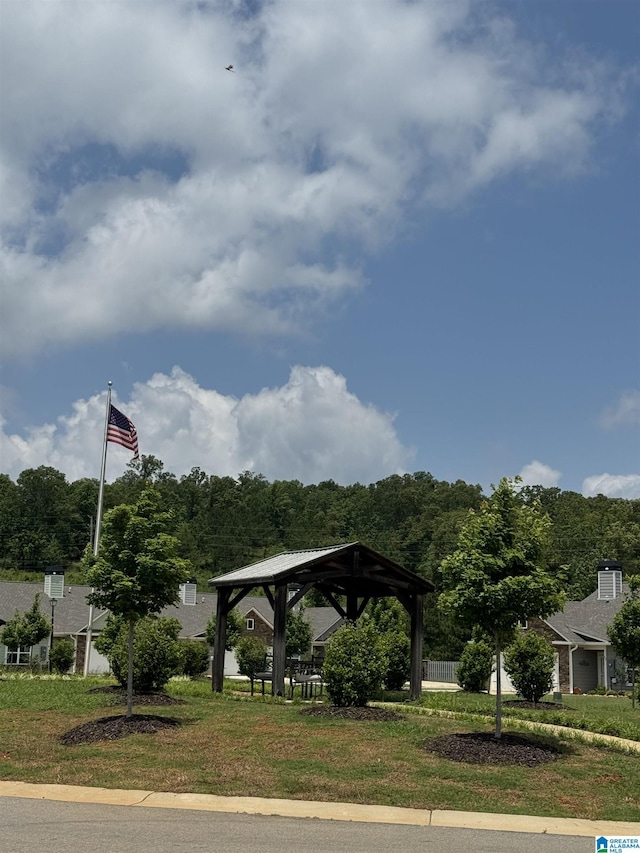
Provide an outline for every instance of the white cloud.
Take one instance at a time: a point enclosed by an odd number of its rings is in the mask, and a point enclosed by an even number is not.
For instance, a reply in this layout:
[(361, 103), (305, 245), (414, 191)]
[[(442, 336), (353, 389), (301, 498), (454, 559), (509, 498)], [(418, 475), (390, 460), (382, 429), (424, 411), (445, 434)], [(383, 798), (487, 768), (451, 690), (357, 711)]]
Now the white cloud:
[(557, 487), (561, 476), (560, 472), (541, 462), (534, 460), (522, 468), (519, 475), (522, 479), (523, 485), (528, 486), (538, 485), (548, 488)]
[[(3, 5), (2, 51), (5, 80), (0, 171), (3, 237), (0, 264), (5, 290), (3, 347), (9, 356), (125, 332), (167, 327), (198, 327), (278, 334), (295, 331), (363, 281), (355, 258), (389, 240), (416, 203), (449, 204), (514, 171), (566, 172), (584, 165), (599, 122), (610, 111), (616, 89), (601, 66), (565, 66), (519, 38), (505, 19), (477, 21), (473, 2), (407, 3), (394, 0), (326, 4), (273, 1), (251, 17), (238, 15), (234, 5), (43, 2), (23, 0)], [(237, 66), (235, 75), (223, 70), (228, 61)]]
[(601, 415), (600, 422), (601, 426), (607, 429), (611, 429), (628, 424), (640, 424), (640, 390), (632, 390), (622, 394), (616, 405), (609, 408)]
[(640, 474), (619, 475), (605, 474), (591, 476), (586, 478), (583, 483), (582, 492), (587, 497), (602, 494), (613, 498), (640, 499)]
[[(115, 402), (136, 425), (142, 454), (153, 454), (164, 462), (165, 468), (178, 476), (197, 466), (211, 474), (235, 476), (245, 469), (261, 473), (269, 479), (298, 479), (306, 483), (332, 479), (342, 483), (369, 482), (406, 469), (411, 454), (398, 439), (391, 416), (363, 403), (348, 390), (345, 379), (329, 368), (295, 366), (286, 385), (236, 399), (199, 386), (192, 377), (176, 366), (170, 375), (160, 373), (135, 386), (130, 401)], [(23, 437), (0, 432), (0, 454), (5, 472), (14, 477), (24, 468), (48, 464), (64, 472), (70, 480), (99, 475), (104, 418), (105, 396), (76, 401), (71, 415), (61, 416), (57, 423), (31, 427)], [(107, 480), (120, 476), (132, 455), (117, 445), (109, 444)]]

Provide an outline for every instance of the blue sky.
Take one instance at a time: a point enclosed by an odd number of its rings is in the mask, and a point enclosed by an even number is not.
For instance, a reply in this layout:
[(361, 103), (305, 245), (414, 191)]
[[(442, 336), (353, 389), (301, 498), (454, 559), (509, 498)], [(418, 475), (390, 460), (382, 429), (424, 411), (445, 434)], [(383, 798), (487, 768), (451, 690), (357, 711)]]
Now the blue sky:
[[(634, 0), (529, 0), (407, 3), (388, 0), (189, 4), (29, 2), (3, 1), (1, 74), (2, 371), (0, 375), (0, 469), (15, 478), (26, 467), (51, 464), (73, 478), (98, 475), (107, 379), (113, 381), (116, 404), (137, 424), (142, 452), (155, 454), (178, 476), (197, 464), (210, 474), (233, 475), (250, 468), (270, 478), (372, 482), (396, 472), (427, 470), (440, 479), (489, 484), (520, 472), (526, 482), (628, 498), (640, 498), (640, 166), (639, 145), (640, 5)], [(129, 458), (126, 451), (110, 444), (108, 478), (121, 475)]]

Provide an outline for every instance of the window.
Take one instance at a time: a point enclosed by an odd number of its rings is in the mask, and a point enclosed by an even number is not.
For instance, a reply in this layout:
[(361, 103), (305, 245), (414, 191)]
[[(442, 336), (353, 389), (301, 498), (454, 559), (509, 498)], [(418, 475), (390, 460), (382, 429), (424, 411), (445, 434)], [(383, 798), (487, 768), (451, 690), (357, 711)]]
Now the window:
[(30, 651), (29, 647), (20, 647), (14, 651), (7, 649), (6, 654), (6, 665), (28, 665), (30, 661)]
[(246, 629), (250, 631), (253, 631), (255, 627), (255, 622), (253, 618), (247, 618), (246, 621)]

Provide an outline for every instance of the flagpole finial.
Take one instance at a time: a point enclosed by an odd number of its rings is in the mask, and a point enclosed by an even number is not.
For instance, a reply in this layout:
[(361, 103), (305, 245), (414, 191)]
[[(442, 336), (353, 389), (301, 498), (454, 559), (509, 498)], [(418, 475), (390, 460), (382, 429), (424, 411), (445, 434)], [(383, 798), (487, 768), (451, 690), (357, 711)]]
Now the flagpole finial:
[(113, 383), (112, 382), (111, 380), (108, 380), (108, 386), (111, 387)]

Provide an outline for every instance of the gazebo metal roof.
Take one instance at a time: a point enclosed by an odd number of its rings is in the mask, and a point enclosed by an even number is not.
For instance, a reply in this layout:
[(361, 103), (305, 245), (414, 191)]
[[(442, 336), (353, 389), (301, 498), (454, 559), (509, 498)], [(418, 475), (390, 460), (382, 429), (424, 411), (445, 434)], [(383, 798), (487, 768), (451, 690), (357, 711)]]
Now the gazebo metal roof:
[(350, 545), (338, 545), (329, 547), (288, 551), (232, 571), (209, 581), (211, 586), (239, 586), (249, 582), (257, 584), (272, 583), (279, 579), (297, 571), (300, 567), (312, 565), (330, 555), (339, 553)]
[(210, 586), (242, 588), (267, 585), (289, 580), (301, 585), (312, 582), (319, 587), (326, 586), (340, 592), (346, 591), (345, 586), (352, 586), (355, 581), (358, 586), (371, 585), (378, 587), (377, 595), (394, 594), (398, 590), (413, 588), (424, 592), (433, 591), (433, 585), (407, 569), (358, 542), (351, 542), (327, 547), (289, 551), (265, 559), (209, 580)]

